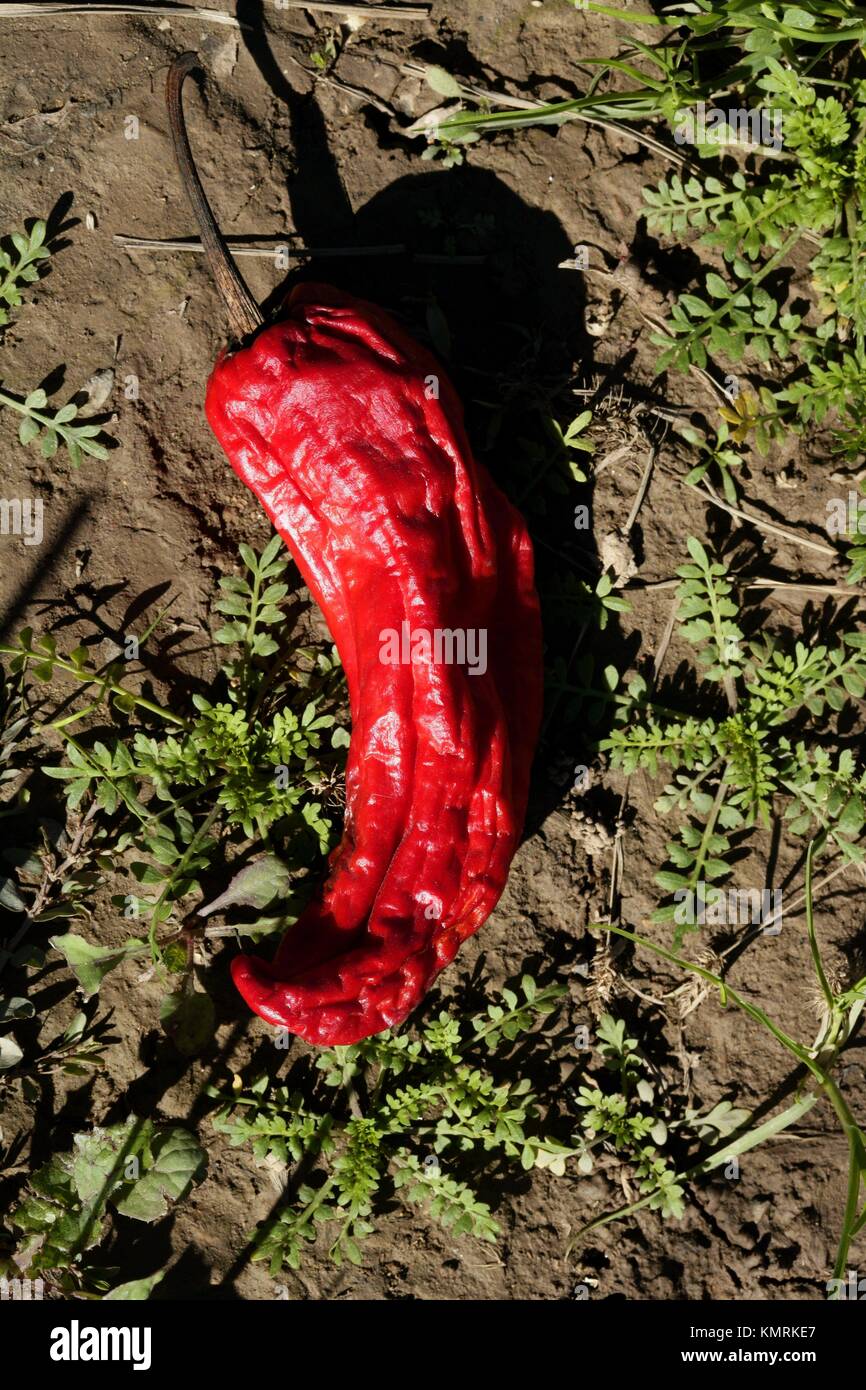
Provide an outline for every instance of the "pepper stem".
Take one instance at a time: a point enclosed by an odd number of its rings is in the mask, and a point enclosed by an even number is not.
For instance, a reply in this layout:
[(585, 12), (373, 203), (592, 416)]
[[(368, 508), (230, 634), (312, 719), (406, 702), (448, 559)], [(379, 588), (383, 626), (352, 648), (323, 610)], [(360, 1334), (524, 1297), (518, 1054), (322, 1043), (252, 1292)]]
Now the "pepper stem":
[(185, 78), (198, 63), (198, 54), (189, 50), (177, 57), (169, 69), (166, 86), (166, 101), (174, 149), (184, 188), (191, 204), (199, 227), (202, 244), (218, 290), (227, 310), (232, 331), (240, 340), (256, 332), (264, 322), (261, 312), (231, 256), (211, 210), (195, 165), (187, 132), (182, 103), (182, 89)]

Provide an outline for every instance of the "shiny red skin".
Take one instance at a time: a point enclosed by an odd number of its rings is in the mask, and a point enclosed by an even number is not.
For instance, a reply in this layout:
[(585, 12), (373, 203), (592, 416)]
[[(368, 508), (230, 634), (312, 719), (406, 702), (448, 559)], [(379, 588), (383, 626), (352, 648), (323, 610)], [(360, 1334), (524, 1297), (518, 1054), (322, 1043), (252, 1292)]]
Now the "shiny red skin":
[[(542, 703), (542, 641), (531, 545), (523, 520), (472, 456), (457, 396), (438, 363), (382, 310), (327, 286), (303, 284), (290, 295), (283, 318), (260, 332), (247, 347), (219, 358), (207, 387), (206, 415), (235, 471), (256, 495), (287, 545), (311, 593), (326, 617), (346, 671), (353, 729), (347, 768), (345, 829), (321, 893), (284, 937), (273, 962), (243, 954), (231, 964), (236, 986), (255, 1013), (317, 1045), (350, 1044), (404, 1020), (464, 940), (482, 925), (502, 893), (522, 828)], [(392, 665), (380, 661), (381, 633), (405, 622), (417, 629), (487, 629), (487, 672), (471, 675), (466, 666), (429, 661)]]

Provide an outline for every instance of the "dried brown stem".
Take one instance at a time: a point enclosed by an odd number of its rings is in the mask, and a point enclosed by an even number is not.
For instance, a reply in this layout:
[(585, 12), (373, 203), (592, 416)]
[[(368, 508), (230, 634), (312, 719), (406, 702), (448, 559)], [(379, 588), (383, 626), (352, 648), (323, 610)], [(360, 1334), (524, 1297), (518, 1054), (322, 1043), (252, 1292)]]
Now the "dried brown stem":
[(184, 188), (194, 211), (205, 253), (218, 290), (226, 307), (232, 332), (240, 341), (256, 332), (264, 322), (261, 312), (232, 258), (212, 212), (199, 177), (192, 154), (183, 113), (182, 90), (184, 80), (199, 61), (196, 53), (189, 51), (176, 58), (169, 69), (166, 87), (166, 100), (174, 148)]

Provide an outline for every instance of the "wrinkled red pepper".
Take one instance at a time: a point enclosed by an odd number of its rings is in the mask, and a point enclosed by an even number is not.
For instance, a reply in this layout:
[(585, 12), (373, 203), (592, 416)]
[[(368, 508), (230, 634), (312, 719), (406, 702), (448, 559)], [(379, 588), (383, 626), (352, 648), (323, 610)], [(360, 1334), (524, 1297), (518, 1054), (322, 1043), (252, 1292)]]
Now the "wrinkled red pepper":
[[(220, 355), (207, 387), (206, 416), (237, 474), (255, 493), (290, 550), (335, 639), (347, 676), (353, 731), (347, 768), (345, 828), (323, 890), (284, 938), (273, 961), (242, 955), (231, 963), (234, 981), (254, 1012), (316, 1044), (349, 1044), (404, 1020), (466, 938), (482, 925), (501, 895), (521, 831), (542, 703), (541, 627), (529, 537), (520, 516), (472, 457), (457, 396), (435, 360), (379, 308), (328, 286), (296, 286), (279, 321), (259, 330), (259, 312), (225, 251), (194, 171), (182, 119), (179, 91), (196, 55), (182, 55), (169, 75), (169, 106), (179, 159), (202, 227), (203, 242), (234, 312), (234, 327), (248, 345)], [(385, 634), (456, 633), (486, 634), (486, 664), (449, 664), (422, 650), (410, 664), (382, 660)]]

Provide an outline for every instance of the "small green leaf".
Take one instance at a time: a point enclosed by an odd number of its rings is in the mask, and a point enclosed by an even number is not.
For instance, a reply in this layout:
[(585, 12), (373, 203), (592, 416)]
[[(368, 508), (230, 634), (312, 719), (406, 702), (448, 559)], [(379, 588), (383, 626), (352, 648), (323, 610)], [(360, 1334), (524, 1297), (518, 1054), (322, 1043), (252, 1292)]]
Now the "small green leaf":
[(450, 98), (459, 98), (461, 94), (460, 85), (453, 76), (440, 66), (430, 65), (425, 68), (425, 78), (429, 86), (438, 94)]
[(31, 416), (27, 416), (22, 421), (19, 427), (18, 435), (20, 443), (25, 446), (31, 442), (38, 436), (41, 427), (38, 421)]
[(291, 885), (291, 875), (287, 866), (274, 855), (265, 855), (253, 861), (236, 874), (224, 892), (208, 904), (198, 909), (198, 915), (207, 916), (217, 911), (224, 911), (229, 907), (239, 905), (250, 906), (260, 910), (266, 908), (277, 899), (288, 895)]
[(173, 1128), (159, 1134), (151, 1143), (152, 1165), (133, 1185), (130, 1191), (114, 1204), (121, 1215), (148, 1222), (156, 1221), (167, 1213), (169, 1201), (180, 1200), (196, 1180), (200, 1180), (206, 1161), (206, 1155), (191, 1132), (181, 1128)]
[(109, 452), (107, 448), (96, 440), (88, 435), (82, 427), (76, 431), (76, 441), (82, 451), (88, 455), (101, 460), (107, 460), (109, 456)]
[(262, 552), (260, 562), (261, 569), (264, 569), (274, 561), (282, 548), (282, 538), (276, 533), (268, 543)]
[(149, 1299), (154, 1288), (164, 1277), (166, 1271), (160, 1271), (147, 1277), (127, 1282), (117, 1286), (108, 1293), (104, 1295), (102, 1301), (140, 1301)]
[(15, 913), (21, 913), (26, 911), (26, 904), (20, 896), (14, 883), (11, 879), (0, 879), (0, 908)]
[(136, 938), (130, 938), (121, 948), (109, 948), (93, 945), (77, 935), (69, 934), (50, 939), (50, 944), (63, 955), (76, 977), (86, 997), (97, 993), (105, 976), (126, 958), (150, 950), (145, 942)]

